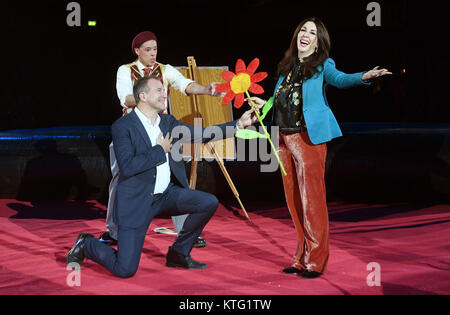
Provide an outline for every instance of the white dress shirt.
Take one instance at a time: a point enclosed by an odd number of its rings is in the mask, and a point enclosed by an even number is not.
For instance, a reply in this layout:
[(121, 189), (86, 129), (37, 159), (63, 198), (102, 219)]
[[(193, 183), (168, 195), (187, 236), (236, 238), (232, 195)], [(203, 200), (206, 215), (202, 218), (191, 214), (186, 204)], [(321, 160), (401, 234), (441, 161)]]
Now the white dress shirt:
[[(125, 104), (125, 100), (128, 95), (133, 95), (133, 84), (131, 78), (131, 70), (129, 65), (123, 65), (118, 68), (117, 74), (116, 88), (118, 97), (122, 106), (126, 108), (128, 107)], [(168, 86), (171, 86), (186, 95), (186, 89), (188, 85), (194, 81), (186, 78), (176, 69), (168, 64), (163, 67), (163, 75), (164, 85), (166, 92), (166, 96), (168, 91)], [(144, 70), (145, 66), (138, 60), (136, 64), (142, 76), (144, 76)], [(167, 99), (166, 101), (166, 109), (167, 107)]]
[[(168, 153), (166, 153), (166, 163), (157, 166), (156, 173), (157, 171), (155, 186), (154, 190), (154, 194), (163, 193), (168, 186), (170, 182), (171, 172), (170, 170)], [(159, 114), (153, 126), (151, 122), (136, 106), (135, 111), (137, 115), (142, 123), (148, 135), (153, 146), (157, 145), (157, 141), (158, 137), (161, 132), (159, 125), (161, 120)]]

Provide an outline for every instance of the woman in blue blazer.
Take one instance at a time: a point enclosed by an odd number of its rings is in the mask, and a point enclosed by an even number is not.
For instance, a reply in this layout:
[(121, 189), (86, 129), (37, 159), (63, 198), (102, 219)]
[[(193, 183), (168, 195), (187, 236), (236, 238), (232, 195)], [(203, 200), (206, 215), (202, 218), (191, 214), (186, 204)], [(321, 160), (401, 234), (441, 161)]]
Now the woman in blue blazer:
[[(299, 274), (304, 278), (316, 278), (325, 272), (329, 255), (329, 228), (324, 175), (327, 149), (326, 142), (343, 135), (327, 101), (325, 94), (325, 83), (342, 89), (370, 83), (371, 79), (389, 74), (388, 70), (375, 68), (366, 72), (347, 74), (337, 70), (334, 62), (329, 56), (331, 44), (327, 29), (319, 19), (313, 17), (304, 20), (296, 28), (289, 48), (278, 66), (279, 79), (274, 90), (273, 123), (280, 129), (280, 157), (288, 175), (282, 177), (287, 204), (298, 235), (299, 241), (293, 265), (283, 270), (284, 273)], [(261, 108), (266, 101), (256, 97), (250, 98)]]

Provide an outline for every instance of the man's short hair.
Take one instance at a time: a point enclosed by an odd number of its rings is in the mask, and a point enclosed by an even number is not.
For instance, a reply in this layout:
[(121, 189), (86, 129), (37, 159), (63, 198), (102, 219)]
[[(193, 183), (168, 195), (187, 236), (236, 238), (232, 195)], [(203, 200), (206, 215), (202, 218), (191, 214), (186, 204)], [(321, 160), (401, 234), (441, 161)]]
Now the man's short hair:
[(150, 74), (152, 75), (142, 77), (135, 81), (133, 88), (133, 94), (137, 105), (140, 101), (140, 97), (139, 96), (141, 93), (148, 92), (148, 81), (152, 79), (160, 81), (162, 84), (162, 80), (157, 76), (153, 74)]

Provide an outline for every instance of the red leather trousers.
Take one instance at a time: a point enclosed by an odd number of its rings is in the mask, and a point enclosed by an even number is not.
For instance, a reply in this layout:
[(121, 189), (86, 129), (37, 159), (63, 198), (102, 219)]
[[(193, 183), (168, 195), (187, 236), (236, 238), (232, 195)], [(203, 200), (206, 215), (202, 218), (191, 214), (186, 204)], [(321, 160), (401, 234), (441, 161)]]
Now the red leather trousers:
[(317, 145), (312, 144), (306, 131), (290, 135), (280, 134), (280, 157), (288, 176), (282, 175), (286, 201), (298, 235), (298, 247), (294, 259), (294, 267), (301, 269), (306, 269), (322, 273), (325, 272), (329, 254), (329, 232), (328, 211), (326, 201), (326, 192), (324, 176), (327, 147), (325, 143)]

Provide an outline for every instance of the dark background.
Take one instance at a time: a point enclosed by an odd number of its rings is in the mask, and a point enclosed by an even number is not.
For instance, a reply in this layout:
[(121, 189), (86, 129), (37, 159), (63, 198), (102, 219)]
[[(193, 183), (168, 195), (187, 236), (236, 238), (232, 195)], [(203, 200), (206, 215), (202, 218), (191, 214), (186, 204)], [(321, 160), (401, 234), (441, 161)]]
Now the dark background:
[[(267, 92), (262, 97), (270, 97), (274, 87), (276, 67), (288, 46), (295, 27), (303, 18), (314, 15), (322, 19), (330, 32), (332, 43), (331, 55), (340, 70), (349, 73), (368, 70), (377, 65), (388, 68), (394, 75), (380, 80), (372, 87), (360, 87), (347, 90), (328, 89), (328, 99), (338, 120), (342, 122), (415, 122), (436, 123), (449, 121), (448, 70), (446, 10), (440, 2), (431, 1), (421, 4), (403, 0), (376, 1), (381, 5), (382, 27), (369, 27), (366, 22), (368, 1), (318, 1), (253, 0), (245, 1), (136, 1), (77, 1), (81, 6), (82, 27), (69, 27), (66, 23), (68, 1), (9, 2), (2, 4), (2, 31), (7, 33), (3, 36), (2, 55), (2, 76), (1, 93), (0, 130), (23, 129), (81, 125), (109, 125), (122, 114), (115, 88), (115, 77), (118, 66), (135, 60), (130, 49), (132, 38), (140, 31), (151, 30), (158, 36), (159, 62), (185, 67), (187, 56), (194, 55), (198, 66), (229, 66), (232, 71), (237, 58), (243, 58), (247, 65), (256, 56), (262, 61), (258, 71), (268, 71), (269, 77), (261, 83)], [(97, 20), (97, 27), (88, 27), (87, 20)], [(234, 109), (235, 117), (242, 112)]]

